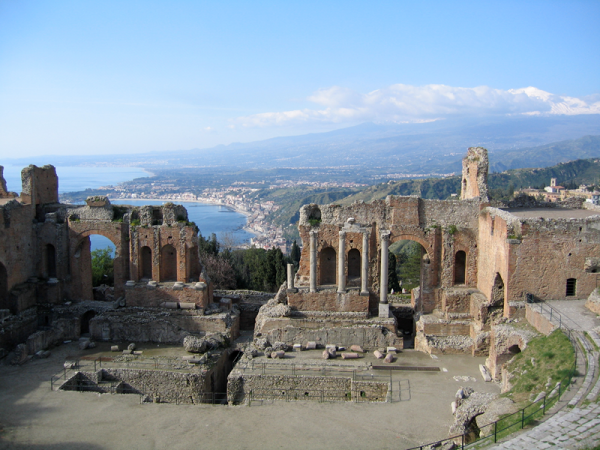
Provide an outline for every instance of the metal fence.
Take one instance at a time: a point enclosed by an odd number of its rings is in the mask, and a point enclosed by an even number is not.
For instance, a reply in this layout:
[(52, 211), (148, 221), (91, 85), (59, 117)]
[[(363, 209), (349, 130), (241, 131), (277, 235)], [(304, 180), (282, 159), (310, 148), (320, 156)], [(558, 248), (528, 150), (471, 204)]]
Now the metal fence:
[(516, 431), (520, 430), (529, 424), (545, 415), (546, 411), (559, 401), (562, 395), (569, 389), (572, 379), (577, 373), (577, 361), (581, 357), (578, 344), (575, 338), (575, 333), (564, 324), (563, 315), (549, 305), (531, 301), (528, 294), (527, 303), (536, 303), (536, 310), (539, 304), (539, 313), (548, 315), (551, 322), (556, 323), (559, 329), (569, 338), (575, 353), (575, 361), (568, 374), (558, 383), (557, 387), (548, 395), (539, 400), (528, 405), (514, 413), (506, 416), (492, 423), (479, 427), (480, 431), (478, 439), (469, 443), (468, 434), (457, 435), (446, 439), (406, 449), (413, 450), (439, 447), (447, 443), (453, 442), (462, 449), (467, 448), (471, 449), (482, 448), (508, 436)]

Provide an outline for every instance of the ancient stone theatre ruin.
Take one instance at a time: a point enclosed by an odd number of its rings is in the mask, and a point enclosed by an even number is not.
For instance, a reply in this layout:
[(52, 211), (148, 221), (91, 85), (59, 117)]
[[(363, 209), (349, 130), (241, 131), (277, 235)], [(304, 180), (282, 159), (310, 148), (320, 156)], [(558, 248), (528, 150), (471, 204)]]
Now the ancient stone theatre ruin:
[[(58, 179), (53, 166), (24, 168), (21, 194), (8, 192), (0, 169), (0, 348), (19, 364), (65, 341), (106, 343), (124, 354), (106, 359), (101, 370), (76, 366), (64, 386), (87, 386), (102, 390), (102, 380), (117, 380), (122, 388), (162, 401), (193, 403), (206, 401), (206, 395), (227, 391), (226, 401), (237, 403), (273, 385), (275, 378), (253, 372), (250, 362), (263, 353), (286, 362), (286, 351), (322, 348), (333, 358), (341, 348), (400, 351), (410, 343), (417, 350), (429, 353), (460, 353), (488, 357), (487, 364), (493, 378), (499, 379), (513, 347), (525, 347), (527, 338), (504, 327), (507, 320), (527, 316), (527, 301), (569, 298), (585, 299), (595, 290), (600, 261), (600, 218), (597, 206), (574, 199), (560, 203), (540, 203), (526, 196), (505, 204), (489, 201), (487, 186), (488, 158), (485, 148), (470, 148), (463, 162), (460, 200), (430, 200), (412, 196), (389, 196), (384, 200), (348, 205), (306, 205), (301, 208), (298, 226), (303, 247), (297, 274), (288, 267), (288, 281), (272, 299), (258, 294), (214, 292), (199, 257), (197, 227), (188, 221), (187, 211), (179, 205), (145, 206), (112, 205), (107, 197), (89, 197), (85, 205), (66, 205), (58, 202)], [(388, 296), (388, 246), (399, 240), (417, 241), (421, 246), (420, 286), (412, 291), (410, 304), (395, 305)], [(277, 377), (278, 392), (301, 392), (309, 397), (327, 384), (345, 400), (359, 397), (384, 402), (389, 394), (387, 384), (340, 377), (312, 379), (291, 374)], [(91, 281), (90, 235), (107, 237), (116, 246), (114, 296), (95, 302)], [(184, 344), (189, 356), (155, 359), (152, 371), (143, 367), (148, 359), (126, 343)], [(237, 341), (241, 328), (253, 330), (253, 339)]]

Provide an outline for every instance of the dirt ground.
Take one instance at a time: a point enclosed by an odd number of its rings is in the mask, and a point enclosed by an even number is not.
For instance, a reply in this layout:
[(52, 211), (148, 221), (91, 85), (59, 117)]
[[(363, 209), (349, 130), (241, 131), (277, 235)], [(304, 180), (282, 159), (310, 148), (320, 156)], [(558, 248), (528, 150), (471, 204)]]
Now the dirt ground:
[(8, 366), (6, 358), (0, 362), (0, 448), (15, 449), (165, 449), (225, 449), (229, 448), (244, 449), (346, 449), (350, 448), (401, 449), (448, 437), (448, 430), (452, 420), (450, 405), (459, 386), (471, 386), (478, 391), (500, 393), (499, 385), (484, 383), (477, 366), (485, 360), (468, 356), (440, 355), (437, 359), (406, 349), (399, 357), (420, 365), (440, 366), (440, 372), (402, 372), (394, 376), (410, 385), (410, 393), (403, 392), (403, 401), (391, 403), (355, 403), (277, 402), (248, 406), (140, 404), (140, 396), (51, 391), (49, 377), (61, 370), (65, 356), (80, 354), (76, 342), (53, 349), (49, 359), (33, 360), (21, 366)]

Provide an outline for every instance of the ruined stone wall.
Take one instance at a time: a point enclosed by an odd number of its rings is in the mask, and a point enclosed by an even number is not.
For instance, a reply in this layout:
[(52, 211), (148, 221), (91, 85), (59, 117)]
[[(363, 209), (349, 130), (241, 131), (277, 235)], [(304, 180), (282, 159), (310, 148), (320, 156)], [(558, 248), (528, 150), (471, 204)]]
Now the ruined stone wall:
[[(132, 226), (129, 238), (131, 245), (131, 268), (130, 273), (131, 279), (138, 281), (143, 278), (143, 270), (142, 251), (143, 247), (147, 247), (151, 250), (152, 268), (152, 279), (156, 281), (175, 281), (186, 282), (199, 281), (200, 271), (199, 256), (195, 230), (192, 226), (187, 226), (182, 223), (175, 222), (174, 224), (159, 226)], [(164, 257), (163, 249), (168, 245), (173, 246), (176, 252), (175, 268), (163, 267), (168, 262), (160, 260)], [(169, 273), (175, 274), (176, 280), (167, 279)]]
[(327, 311), (350, 312), (368, 312), (369, 308), (369, 296), (361, 296), (358, 290), (350, 290), (345, 293), (338, 293), (335, 288), (315, 293), (311, 293), (304, 289), (300, 289), (297, 293), (288, 292), (288, 305), (293, 309), (299, 311)]
[(209, 305), (208, 290), (205, 284), (201, 289), (193, 285), (186, 284), (182, 286), (175, 283), (164, 283), (159, 286), (149, 285), (145, 283), (139, 283), (134, 286), (126, 286), (125, 291), (126, 306), (151, 307), (161, 307), (165, 302), (174, 303), (184, 303), (186, 308), (190, 308), (190, 304), (196, 305), (191, 309), (204, 309)]
[(16, 200), (9, 200), (0, 207), (0, 309), (10, 309), (13, 314), (18, 313), (31, 306), (28, 301), (24, 302), (18, 298), (22, 294), (12, 291), (16, 286), (24, 283), (31, 277), (35, 276), (36, 258), (38, 251), (33, 231), (32, 222), (36, 211), (30, 206), (21, 204)]
[(58, 178), (54, 166), (50, 165), (46, 165), (42, 167), (38, 167), (34, 165), (30, 165), (22, 170), (21, 174), (22, 182), (22, 191), (20, 197), (22, 202), (28, 204), (41, 205), (49, 203), (58, 203)]
[(489, 166), (487, 150), (480, 147), (472, 147), (468, 149), (467, 155), (463, 159), (462, 179), (461, 186), (461, 200), (475, 198), (479, 198), (483, 201), (488, 201), (487, 183), (488, 167)]
[(186, 373), (158, 370), (123, 369), (109, 368), (102, 369), (103, 375), (103, 379), (108, 379), (113, 378), (124, 382), (136, 390), (153, 398), (155, 397), (161, 402), (171, 403), (198, 404), (202, 402), (203, 394), (210, 392), (210, 376), (207, 372), (191, 373)]
[(529, 323), (539, 332), (545, 335), (545, 336), (549, 336), (557, 327), (545, 316), (541, 313), (539, 307), (536, 307), (535, 304), (526, 304), (526, 318)]
[[(510, 245), (515, 257), (514, 267), (510, 267), (511, 275), (508, 296), (509, 300), (521, 298), (524, 293), (530, 293), (540, 299), (586, 299), (596, 287), (597, 274), (586, 270), (586, 259), (600, 255), (600, 224), (596, 218), (555, 220), (529, 219), (523, 222), (521, 244)], [(574, 296), (566, 297), (566, 285), (569, 278), (576, 279), (576, 291)]]
[(385, 402), (388, 389), (387, 383), (378, 382), (354, 381), (350, 378), (340, 377), (325, 377), (278, 375), (255, 375), (235, 370), (228, 376), (228, 399), (231, 403), (236, 402), (242, 402), (248, 398), (276, 398), (296, 400), (316, 400), (320, 398), (351, 401), (356, 400)]
[(230, 333), (232, 341), (239, 336), (239, 314), (235, 311), (207, 316), (200, 310), (178, 310), (139, 308), (123, 308), (121, 309), (102, 313), (90, 320), (90, 333), (93, 339), (99, 340), (170, 343), (181, 344), (186, 336), (192, 334), (202, 334), (208, 332)]
[(392, 318), (374, 322), (367, 319), (365, 314), (355, 313), (318, 313), (314, 312), (303, 317), (301, 313), (296, 317), (264, 318), (259, 314), (254, 334), (260, 333), (271, 342), (284, 342), (290, 345), (297, 343), (305, 343), (309, 341), (314, 341), (321, 345), (332, 344), (348, 347), (355, 344), (360, 345), (367, 349), (375, 349), (388, 346), (403, 347), (403, 339), (395, 335), (396, 321)]
[[(348, 273), (348, 252), (356, 248), (362, 255), (362, 232), (351, 233), (348, 223), (351, 219), (361, 230), (368, 230), (368, 288), (376, 297), (379, 290), (381, 255), (380, 231), (390, 230), (390, 244), (400, 240), (412, 240), (421, 244), (425, 251), (421, 267), (421, 288), (417, 310), (428, 313), (439, 305), (434, 290), (439, 287), (452, 287), (455, 283), (455, 259), (457, 251), (464, 251), (466, 255), (465, 272), (465, 286), (476, 287), (478, 251), (477, 245), (478, 219), (480, 204), (479, 200), (455, 201), (424, 200), (414, 196), (389, 196), (383, 201), (375, 201), (369, 204), (359, 202), (348, 206), (334, 205), (307, 205), (301, 208), (299, 230), (303, 245), (300, 266), (295, 278), (296, 286), (308, 286), (310, 270), (310, 230), (317, 232), (317, 286), (339, 284), (337, 269), (340, 230), (347, 230), (345, 237), (346, 254), (344, 272)], [(328, 270), (323, 265), (328, 257), (334, 260)], [(330, 303), (323, 301), (324, 310), (334, 310)], [(304, 304), (297, 309), (320, 306)], [(329, 257), (325, 251), (332, 252)]]
[[(505, 300), (503, 303), (506, 307), (509, 300), (522, 300), (522, 297), (515, 298), (509, 287), (509, 271), (512, 255), (510, 251), (512, 246), (507, 239), (511, 228), (504, 217), (496, 213), (500, 210), (488, 208), (479, 216), (478, 257), (477, 282), (477, 287), (491, 303), (493, 298), (493, 289), (497, 274), (499, 274), (504, 284), (504, 296)], [(505, 314), (509, 313), (505, 307)]]

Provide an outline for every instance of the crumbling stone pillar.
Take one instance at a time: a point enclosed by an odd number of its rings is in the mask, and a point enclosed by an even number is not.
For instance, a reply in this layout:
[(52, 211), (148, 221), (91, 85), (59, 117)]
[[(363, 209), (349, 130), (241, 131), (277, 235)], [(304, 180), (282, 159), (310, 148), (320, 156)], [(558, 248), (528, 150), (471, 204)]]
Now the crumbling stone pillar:
[(363, 234), (362, 252), (361, 277), (361, 295), (369, 295), (368, 288), (368, 246), (369, 234), (366, 230)]
[(346, 231), (339, 231), (339, 238), (338, 261), (338, 292), (342, 293), (346, 292), (346, 287), (345, 264), (345, 245)]
[(389, 306), (387, 297), (388, 279), (388, 252), (390, 233), (389, 231), (381, 231), (381, 264), (380, 287), (380, 294), (379, 317), (389, 318)]
[(317, 292), (317, 284), (316, 280), (317, 274), (317, 233), (314, 229), (309, 232), (310, 238), (310, 292)]

